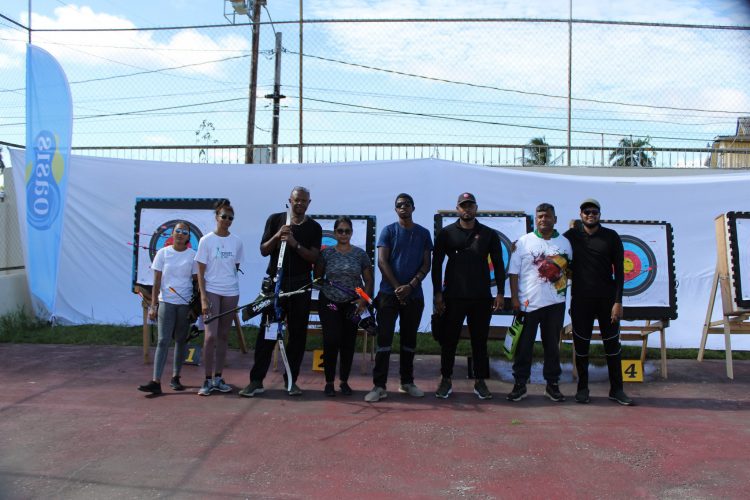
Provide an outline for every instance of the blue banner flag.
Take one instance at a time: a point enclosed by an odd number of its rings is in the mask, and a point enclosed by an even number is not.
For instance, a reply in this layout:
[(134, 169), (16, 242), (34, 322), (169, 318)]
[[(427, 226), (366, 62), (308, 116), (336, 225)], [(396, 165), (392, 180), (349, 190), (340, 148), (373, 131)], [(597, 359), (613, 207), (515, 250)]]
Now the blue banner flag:
[(33, 303), (37, 313), (54, 317), (58, 267), (67, 181), (69, 173), (70, 152), (72, 136), (72, 101), (68, 82), (64, 72), (54, 57), (44, 50), (30, 44), (27, 47), (26, 70), (26, 174), (27, 277)]

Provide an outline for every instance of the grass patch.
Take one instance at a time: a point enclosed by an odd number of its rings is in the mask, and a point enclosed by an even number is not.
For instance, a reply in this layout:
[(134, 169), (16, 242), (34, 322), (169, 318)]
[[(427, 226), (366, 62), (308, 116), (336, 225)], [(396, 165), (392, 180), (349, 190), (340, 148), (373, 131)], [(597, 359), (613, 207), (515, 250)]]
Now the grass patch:
[[(92, 324), (88, 325), (64, 326), (52, 326), (31, 316), (22, 309), (0, 316), (0, 343), (58, 344), (136, 346), (142, 345), (142, 326)], [(418, 335), (416, 352), (423, 355), (440, 355), (440, 347), (428, 332)], [(667, 349), (668, 359), (697, 359), (698, 349), (693, 348)], [(257, 326), (243, 327), (243, 332), (248, 349), (253, 349), (258, 332)], [(641, 347), (628, 345), (623, 347), (623, 359), (640, 359)], [(318, 334), (309, 334), (306, 346), (307, 350), (322, 349), (322, 336)], [(592, 362), (604, 361), (603, 344), (596, 342), (591, 345)], [(489, 341), (488, 351), (491, 358), (505, 358), (501, 351), (501, 341)], [(458, 345), (457, 355), (466, 356), (472, 354), (469, 340), (461, 340)], [(724, 350), (706, 350), (703, 359), (725, 359)], [(572, 344), (566, 343), (561, 347), (561, 360), (566, 361), (572, 360)], [(750, 351), (733, 351), (733, 360), (750, 360)], [(648, 348), (647, 360), (660, 360), (660, 352), (658, 348)], [(230, 348), (239, 349), (239, 341), (233, 330), (230, 334)], [(534, 357), (543, 358), (541, 343), (537, 342), (534, 349)], [(399, 335), (394, 335), (393, 353), (399, 353)], [(157, 332), (155, 324), (151, 329), (152, 346), (156, 340)], [(362, 352), (362, 338), (358, 337), (356, 350)], [(193, 342), (202, 343), (202, 336)]]

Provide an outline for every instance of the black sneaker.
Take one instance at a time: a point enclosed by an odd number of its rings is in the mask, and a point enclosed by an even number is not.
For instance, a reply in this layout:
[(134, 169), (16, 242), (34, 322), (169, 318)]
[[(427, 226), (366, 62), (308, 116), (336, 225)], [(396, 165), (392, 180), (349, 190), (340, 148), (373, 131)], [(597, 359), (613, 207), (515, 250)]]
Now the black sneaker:
[(588, 388), (581, 388), (577, 390), (575, 397), (575, 401), (578, 403), (582, 404), (586, 404), (590, 403), (589, 390)]
[(560, 392), (558, 383), (547, 383), (544, 395), (552, 401), (555, 402), (560, 402), (565, 401), (564, 395)]
[(494, 398), (492, 394), (487, 387), (484, 379), (476, 379), (474, 386), (474, 392), (480, 400), (485, 400)]
[(152, 380), (147, 384), (138, 386), (138, 390), (144, 392), (155, 394), (162, 394), (161, 384)]
[(512, 391), (507, 395), (506, 399), (510, 401), (516, 401), (514, 402), (520, 401), (527, 397), (527, 391), (526, 384), (520, 383), (515, 383)]
[(251, 398), (255, 396), (264, 392), (264, 388), (261, 381), (251, 381), (247, 386), (238, 392), (239, 396)]
[(442, 377), (438, 387), (435, 393), (435, 397), (443, 399), (447, 399), (452, 392), (452, 384), (451, 379), (446, 377)]
[(297, 385), (296, 383), (293, 383), (291, 389), (288, 390), (288, 395), (291, 396), (301, 396), (303, 392), (302, 391)]
[(623, 389), (618, 389), (616, 390), (610, 390), (609, 399), (615, 401), (620, 404), (626, 406), (630, 406), (634, 404), (633, 400), (626, 395)]
[(341, 382), (340, 386), (339, 387), (342, 394), (342, 395), (349, 396), (353, 394), (353, 391), (347, 382)]
[(336, 396), (336, 392), (333, 383), (326, 383), (324, 388), (324, 392), (325, 396), (330, 397), (334, 397)]
[(184, 391), (185, 387), (181, 384), (180, 377), (181, 376), (173, 376), (170, 382), (170, 387), (175, 391)]

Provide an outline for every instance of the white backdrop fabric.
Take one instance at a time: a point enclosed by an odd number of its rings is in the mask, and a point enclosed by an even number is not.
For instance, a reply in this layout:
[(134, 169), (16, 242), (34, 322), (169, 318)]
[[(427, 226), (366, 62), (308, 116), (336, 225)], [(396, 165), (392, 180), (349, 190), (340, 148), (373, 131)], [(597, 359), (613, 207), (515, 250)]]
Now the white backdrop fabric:
[[(135, 198), (229, 197), (236, 210), (232, 231), (242, 239), (246, 248), (241, 279), (241, 304), (256, 297), (267, 263), (258, 250), (267, 215), (283, 210), (293, 185), (304, 185), (312, 191), (309, 213), (376, 215), (378, 235), (382, 227), (396, 219), (393, 207), (396, 194), (408, 191), (415, 199), (415, 221), (433, 231), (433, 215), (439, 210), (454, 210), (457, 196), (466, 190), (476, 195), (480, 210), (521, 211), (531, 214), (540, 202), (550, 202), (557, 208), (558, 230), (563, 231), (571, 219), (578, 217), (580, 201), (593, 196), (602, 203), (602, 218), (617, 220), (664, 220), (673, 224), (678, 288), (678, 317), (667, 330), (668, 347), (699, 347), (716, 259), (714, 217), (727, 211), (749, 211), (750, 173), (740, 172), (713, 176), (613, 177), (567, 175), (468, 165), (440, 160), (425, 160), (289, 165), (228, 165), (152, 162), (72, 156), (61, 251), (55, 316), (68, 324), (95, 323), (139, 324), (142, 319), (139, 298), (131, 292), (132, 248)], [(18, 218), (25, 239), (25, 192), (17, 188)], [(750, 338), (732, 337), (733, 348), (750, 350)], [(24, 151), (10, 151), (14, 167), (25, 165)], [(428, 330), (432, 303), (428, 299), (420, 330)], [(24, 168), (13, 168), (14, 186), (23, 186)], [(723, 338), (710, 335), (708, 348), (723, 348)], [(430, 279), (425, 280), (425, 296), (431, 297)]]

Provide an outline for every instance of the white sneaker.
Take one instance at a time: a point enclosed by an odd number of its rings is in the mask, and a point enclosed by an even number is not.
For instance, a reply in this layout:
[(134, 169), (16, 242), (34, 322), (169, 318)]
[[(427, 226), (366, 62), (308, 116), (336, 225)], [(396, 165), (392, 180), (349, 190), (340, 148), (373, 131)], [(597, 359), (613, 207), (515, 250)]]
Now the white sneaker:
[(387, 397), (387, 393), (385, 389), (381, 387), (376, 386), (363, 398), (367, 402), (376, 402)]
[(420, 389), (413, 383), (408, 384), (401, 384), (399, 388), (399, 392), (407, 394), (413, 397), (418, 398), (424, 397), (424, 392)]
[(211, 392), (213, 389), (213, 384), (211, 380), (207, 379), (206, 379), (203, 384), (201, 388), (198, 391), (198, 395), (205, 396), (209, 396)]

